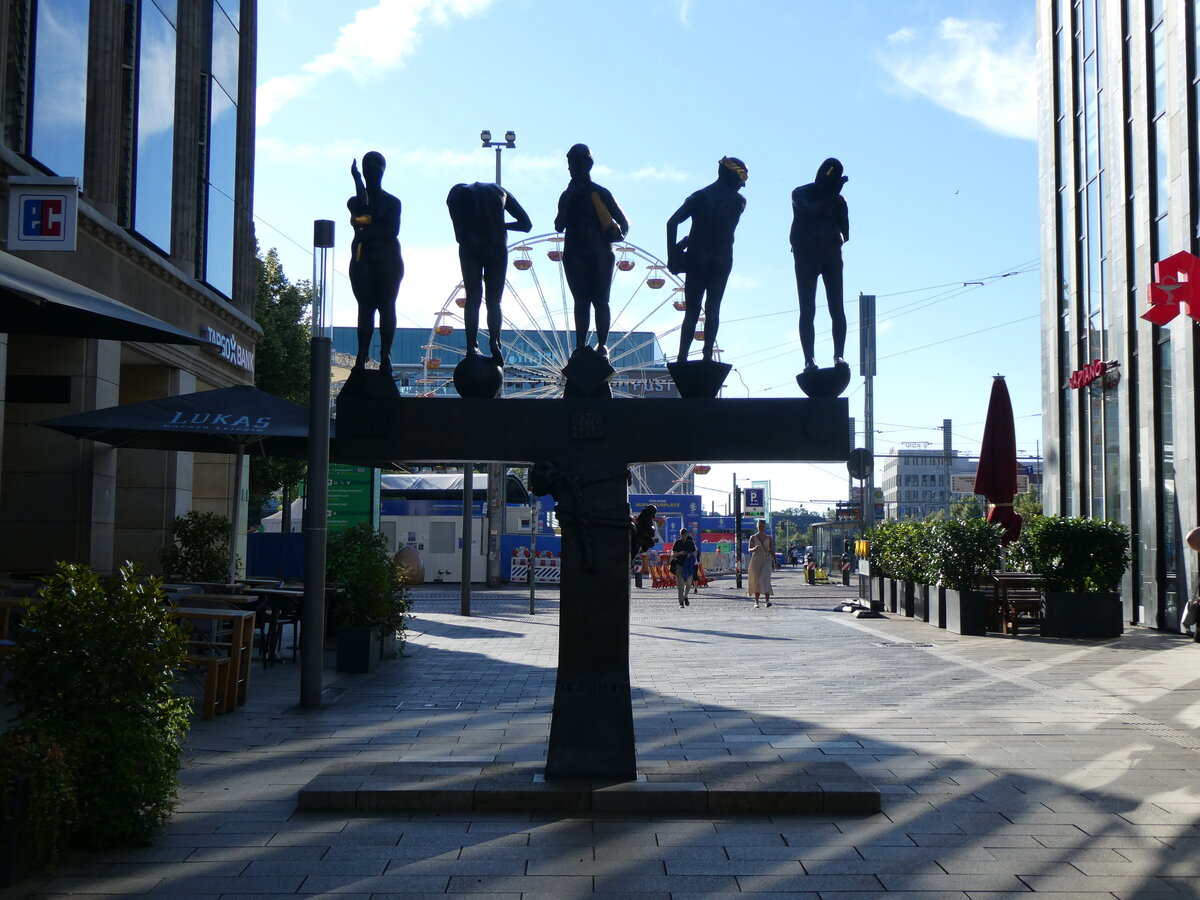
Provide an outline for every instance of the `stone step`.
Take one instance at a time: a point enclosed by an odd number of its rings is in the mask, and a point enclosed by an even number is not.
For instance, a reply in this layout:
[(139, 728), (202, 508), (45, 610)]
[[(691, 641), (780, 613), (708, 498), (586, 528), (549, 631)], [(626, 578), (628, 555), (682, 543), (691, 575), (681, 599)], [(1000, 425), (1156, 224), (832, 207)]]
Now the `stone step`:
[(453, 758), (402, 762), (343, 762), (326, 768), (299, 792), (298, 809), (373, 812), (400, 810), (455, 811), (661, 812), (754, 813), (842, 813), (865, 814), (880, 812), (880, 792), (844, 762), (802, 763), (793, 762), (669, 761), (644, 763), (636, 780), (625, 782), (579, 779), (547, 781), (541, 776), (545, 765), (535, 762), (496, 762)]

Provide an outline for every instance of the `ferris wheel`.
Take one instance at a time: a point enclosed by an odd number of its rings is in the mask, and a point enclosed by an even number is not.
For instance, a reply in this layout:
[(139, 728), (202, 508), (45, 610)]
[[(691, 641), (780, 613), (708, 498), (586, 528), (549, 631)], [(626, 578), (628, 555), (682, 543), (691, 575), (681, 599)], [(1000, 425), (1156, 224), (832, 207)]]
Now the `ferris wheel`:
[[(575, 348), (574, 302), (567, 285), (562, 259), (563, 237), (555, 232), (520, 240), (509, 246), (509, 270), (501, 303), (504, 374), (503, 397), (548, 398), (561, 397), (566, 383), (562, 372)], [(610, 302), (609, 362), (616, 371), (610, 383), (614, 399), (677, 395), (665, 369), (665, 360), (674, 358), (685, 308), (682, 279), (669, 272), (664, 261), (630, 242), (614, 245), (616, 257)], [(463, 317), (466, 299), (461, 280), (450, 292), (436, 316), (423, 352), (418, 394), (423, 397), (454, 396), (453, 367), (464, 356)], [(678, 492), (690, 479), (695, 465), (669, 467), (673, 473), (671, 492)], [(487, 346), (486, 309), (480, 308), (479, 346)], [(647, 493), (648, 472), (635, 470), (635, 490)], [(695, 352), (703, 347), (703, 313), (695, 331)]]
[[(574, 303), (567, 285), (562, 259), (562, 236), (552, 232), (510, 244), (510, 269), (501, 303), (505, 376), (503, 397), (562, 397), (565, 380), (561, 374), (574, 348)], [(616, 371), (611, 383), (614, 397), (643, 397), (665, 392), (670, 383), (663, 363), (673, 357), (684, 310), (683, 283), (660, 259), (632, 243), (623, 242), (614, 247), (617, 256), (610, 302), (611, 318), (608, 360)], [(437, 314), (423, 351), (420, 394), (427, 397), (453, 394), (453, 366), (465, 353), (461, 334), (466, 300), (461, 280), (450, 292)], [(484, 310), (480, 310), (480, 346), (485, 343)], [(696, 341), (703, 343), (703, 316), (696, 331)]]

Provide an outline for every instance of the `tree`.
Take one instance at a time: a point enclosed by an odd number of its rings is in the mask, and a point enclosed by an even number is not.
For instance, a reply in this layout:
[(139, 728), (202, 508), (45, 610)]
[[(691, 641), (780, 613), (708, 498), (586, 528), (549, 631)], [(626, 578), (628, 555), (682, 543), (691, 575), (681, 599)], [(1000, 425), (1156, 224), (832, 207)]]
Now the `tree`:
[(959, 496), (952, 501), (950, 508), (950, 517), (957, 520), (984, 518), (984, 509), (977, 495), (971, 494)]
[[(311, 286), (306, 280), (292, 284), (285, 275), (276, 250), (272, 248), (264, 256), (258, 252), (258, 282), (255, 317), (263, 332), (255, 353), (255, 384), (262, 390), (304, 405), (308, 405), (310, 378), (310, 326)], [(306, 472), (305, 461), (283, 458), (254, 456), (250, 461), (251, 519), (255, 521), (265, 499), (276, 490), (283, 490), (285, 505), (290, 501), (291, 489), (302, 481)]]
[(1039, 494), (1032, 491), (1016, 495), (1014, 499), (1014, 510), (1026, 521), (1030, 521), (1032, 517), (1041, 515), (1043, 511), (1041, 500)]

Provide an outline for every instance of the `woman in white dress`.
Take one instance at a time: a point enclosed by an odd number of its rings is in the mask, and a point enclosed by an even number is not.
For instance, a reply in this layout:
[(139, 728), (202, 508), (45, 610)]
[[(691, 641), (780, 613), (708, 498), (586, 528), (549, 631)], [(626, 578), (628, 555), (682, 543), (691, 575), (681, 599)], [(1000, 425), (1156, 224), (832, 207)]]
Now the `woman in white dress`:
[(748, 594), (753, 594), (755, 599), (755, 608), (760, 608), (759, 595), (765, 595), (766, 606), (771, 607), (770, 597), (772, 593), (771, 574), (773, 569), (775, 552), (773, 538), (767, 533), (765, 520), (758, 520), (756, 532), (751, 536), (748, 545), (751, 556), (749, 567)]

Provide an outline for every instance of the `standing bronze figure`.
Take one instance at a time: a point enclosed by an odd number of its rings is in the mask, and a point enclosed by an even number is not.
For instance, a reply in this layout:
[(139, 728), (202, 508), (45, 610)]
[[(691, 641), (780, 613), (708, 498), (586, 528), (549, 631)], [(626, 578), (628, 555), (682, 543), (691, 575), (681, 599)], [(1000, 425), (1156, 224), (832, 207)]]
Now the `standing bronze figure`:
[(374, 328), (375, 315), (378, 311), (381, 343), (380, 370), (391, 372), (391, 349), (396, 329), (396, 299), (404, 268), (398, 236), (401, 214), (400, 200), (382, 189), (382, 179), (386, 166), (385, 158), (375, 150), (364, 155), (361, 175), (356, 160), (352, 163), (351, 172), (357, 192), (347, 202), (354, 234), (349, 272), (352, 289), (358, 304), (357, 338), (358, 350), (354, 369), (365, 369)]
[[(502, 326), (501, 299), (504, 287), (507, 262), (507, 231), (530, 232), (532, 221), (513, 195), (497, 184), (476, 182), (472, 184), (457, 184), (449, 192), (447, 203), (459, 248), (459, 257), (466, 300), (464, 312), (467, 357), (480, 353), (477, 344), (480, 302), (486, 300), (486, 318), (491, 356), (497, 365), (503, 365), (500, 337)], [(505, 211), (514, 217), (514, 221), (505, 222)]]
[[(685, 363), (699, 318), (702, 298), (704, 302), (705, 323), (702, 360), (712, 362), (719, 323), (719, 309), (732, 267), (734, 232), (746, 205), (746, 199), (739, 193), (748, 178), (748, 168), (737, 158), (723, 157), (718, 164), (717, 180), (689, 196), (667, 222), (668, 269), (675, 274), (685, 273), (684, 292), (686, 307), (676, 362)], [(680, 241), (676, 238), (678, 225), (691, 218), (690, 233)]]
[(848, 206), (840, 191), (849, 179), (843, 173), (843, 166), (836, 158), (829, 158), (822, 163), (813, 182), (796, 188), (792, 194), (793, 218), (790, 235), (800, 307), (799, 330), (806, 372), (818, 369), (814, 352), (815, 297), (818, 277), (822, 279), (832, 323), (835, 367), (845, 366), (844, 355), (847, 327), (843, 304), (843, 268), (841, 247), (849, 238)]
[(609, 190), (591, 181), (592, 156), (586, 144), (576, 144), (566, 154), (571, 181), (560, 197), (553, 229), (565, 235), (563, 257), (566, 279), (574, 300), (574, 315), (576, 330), (576, 353), (587, 346), (591, 312), (595, 310), (596, 351), (603, 359), (608, 356), (607, 342), (611, 318), (609, 301), (615, 258), (611, 244), (625, 238), (630, 224)]

